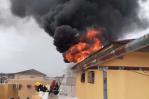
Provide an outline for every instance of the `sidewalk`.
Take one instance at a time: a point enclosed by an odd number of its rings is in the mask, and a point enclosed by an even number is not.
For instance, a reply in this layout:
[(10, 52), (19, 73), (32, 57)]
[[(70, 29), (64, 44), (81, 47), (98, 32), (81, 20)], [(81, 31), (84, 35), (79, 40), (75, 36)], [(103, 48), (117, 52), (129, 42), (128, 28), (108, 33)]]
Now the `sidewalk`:
[(59, 95), (59, 96), (50, 97), (47, 99), (78, 99), (75, 97), (71, 97), (63, 96)]

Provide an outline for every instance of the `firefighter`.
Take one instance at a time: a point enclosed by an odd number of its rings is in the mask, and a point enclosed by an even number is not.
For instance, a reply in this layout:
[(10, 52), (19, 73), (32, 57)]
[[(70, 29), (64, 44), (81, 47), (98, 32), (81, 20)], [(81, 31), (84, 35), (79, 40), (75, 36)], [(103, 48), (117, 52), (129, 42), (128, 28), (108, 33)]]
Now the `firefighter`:
[(35, 85), (35, 90), (38, 92), (42, 91), (43, 92), (49, 92), (48, 88), (43, 84), (39, 82), (36, 82)]

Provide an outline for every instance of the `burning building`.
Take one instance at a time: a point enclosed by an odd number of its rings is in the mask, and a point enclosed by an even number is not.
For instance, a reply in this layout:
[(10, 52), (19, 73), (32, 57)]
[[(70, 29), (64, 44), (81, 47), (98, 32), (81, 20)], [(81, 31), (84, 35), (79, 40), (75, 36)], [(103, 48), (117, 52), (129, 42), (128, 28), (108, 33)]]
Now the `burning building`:
[[(139, 12), (138, 14), (140, 8), (139, 4), (139, 0), (11, 0), (11, 10), (13, 14), (22, 18), (27, 17), (32, 17), (36, 20), (40, 27), (44, 29), (54, 40), (54, 44), (59, 52), (63, 54), (65, 62), (73, 62), (77, 64), (72, 68), (76, 73), (76, 77), (77, 95), (79, 99), (97, 99), (101, 98), (108, 99), (108, 97), (111, 99), (148, 99), (149, 97), (148, 93), (149, 85), (145, 82), (149, 82), (143, 75), (147, 75), (145, 70), (149, 70), (148, 65), (149, 67), (148, 59), (149, 61), (148, 46), (149, 42), (148, 35), (142, 38), (129, 43), (125, 40), (130, 41), (130, 37), (125, 38), (124, 35), (128, 35), (129, 31), (137, 30), (146, 29), (148, 26), (148, 20), (142, 20), (139, 16)], [(119, 42), (120, 39), (126, 42)], [(135, 90), (138, 86), (140, 90)], [(129, 51), (133, 51), (128, 54)], [(110, 59), (116, 58), (116, 59), (112, 60)], [(131, 94), (135, 92), (135, 95)], [(134, 35), (136, 33), (131, 33)]]
[(149, 98), (148, 91), (149, 86), (148, 85), (149, 79), (148, 81), (149, 61), (148, 63), (149, 57), (149, 34), (133, 41), (131, 41), (115, 42), (106, 47), (92, 55), (83, 61), (79, 63), (73, 67), (71, 68), (75, 71), (76, 83), (76, 91), (78, 99), (100, 99), (98, 98), (105, 99), (140, 99), (140, 98), (144, 99), (148, 99)]

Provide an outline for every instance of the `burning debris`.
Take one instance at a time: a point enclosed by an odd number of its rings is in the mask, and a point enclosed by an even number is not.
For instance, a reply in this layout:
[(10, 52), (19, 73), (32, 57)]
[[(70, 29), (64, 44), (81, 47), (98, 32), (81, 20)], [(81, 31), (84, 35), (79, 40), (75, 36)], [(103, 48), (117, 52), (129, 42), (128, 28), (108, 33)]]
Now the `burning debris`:
[[(104, 47), (105, 42), (108, 41), (115, 40), (122, 36), (126, 29), (127, 30), (131, 30), (137, 27), (138, 28), (143, 28), (145, 27), (144, 23), (140, 20), (137, 13), (139, 8), (138, 0), (10, 0), (11, 2), (11, 10), (13, 14), (22, 18), (27, 17), (33, 17), (37, 22), (40, 26), (42, 28), (51, 36), (52, 36), (54, 40), (54, 44), (59, 52), (64, 54), (64, 57), (66, 61), (73, 62), (80, 62), (91, 54), (102, 48), (103, 45)], [(106, 31), (107, 32), (101, 33), (103, 31), (97, 29), (99, 28), (99, 29), (103, 26)], [(85, 36), (82, 40), (82, 35), (84, 35), (85, 33)], [(98, 30), (91, 29), (93, 28), (94, 28)], [(88, 28), (92, 28), (90, 29), (88, 31)], [(87, 28), (87, 33), (86, 31)]]

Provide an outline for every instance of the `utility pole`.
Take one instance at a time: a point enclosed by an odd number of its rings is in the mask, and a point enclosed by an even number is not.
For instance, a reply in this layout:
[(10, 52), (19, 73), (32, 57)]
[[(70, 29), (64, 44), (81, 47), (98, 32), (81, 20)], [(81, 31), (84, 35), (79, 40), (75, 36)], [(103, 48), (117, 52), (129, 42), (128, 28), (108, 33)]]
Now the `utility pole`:
[(108, 95), (107, 86), (107, 67), (103, 67), (102, 71), (103, 73), (103, 99), (108, 99)]
[(0, 73), (0, 84), (4, 83), (5, 80), (7, 80), (7, 78), (5, 74), (4, 73)]
[(3, 74), (1, 72), (0, 75), (0, 82), (2, 85), (3, 81), (2, 82), (3, 79), (2, 78)]

